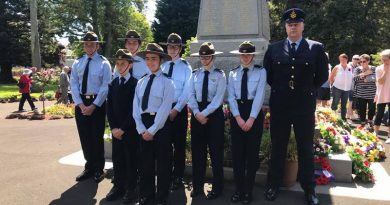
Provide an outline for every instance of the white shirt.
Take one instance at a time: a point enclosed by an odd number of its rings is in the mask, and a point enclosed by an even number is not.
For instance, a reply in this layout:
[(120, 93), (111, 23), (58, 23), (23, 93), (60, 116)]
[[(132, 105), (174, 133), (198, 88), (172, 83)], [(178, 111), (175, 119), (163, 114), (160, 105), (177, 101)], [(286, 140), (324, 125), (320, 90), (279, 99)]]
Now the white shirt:
[(340, 64), (338, 65), (337, 65), (335, 69), (337, 69), (336, 75), (335, 78), (333, 85), (334, 86), (338, 89), (345, 91), (350, 91), (352, 86), (353, 72), (351, 67), (347, 65), (348, 66), (344, 69)]

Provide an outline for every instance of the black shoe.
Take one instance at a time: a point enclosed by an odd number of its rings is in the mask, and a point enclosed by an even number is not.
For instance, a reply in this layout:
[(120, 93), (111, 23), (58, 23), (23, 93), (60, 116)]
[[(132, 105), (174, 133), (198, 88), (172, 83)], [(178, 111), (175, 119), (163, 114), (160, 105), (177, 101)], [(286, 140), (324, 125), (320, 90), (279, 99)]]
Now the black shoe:
[(105, 199), (107, 201), (113, 201), (122, 196), (123, 196), (124, 191), (123, 188), (121, 188), (117, 186), (114, 185), (106, 196)]
[(317, 194), (313, 194), (305, 193), (306, 204), (307, 203), (309, 205), (317, 205), (319, 204), (319, 200), (317, 196), (315, 195)]
[(190, 194), (191, 197), (194, 198), (198, 196), (201, 192), (201, 189), (195, 188), (194, 187)]
[(137, 196), (136, 192), (134, 191), (136, 190), (127, 190), (124, 195), (123, 199), (123, 203), (125, 203), (126, 204), (131, 202), (135, 200)]
[(182, 178), (175, 178), (172, 182), (171, 190), (176, 190), (181, 186), (183, 185), (183, 181)]
[(104, 172), (102, 171), (100, 172), (95, 172), (94, 177), (94, 181), (97, 183), (101, 182), (104, 178)]
[(82, 181), (86, 179), (87, 179), (92, 176), (92, 172), (90, 170), (86, 169), (84, 171), (76, 177), (76, 181)]
[(142, 197), (140, 198), (139, 198), (135, 204), (136, 205), (143, 205), (148, 204), (151, 200), (151, 198), (146, 197)]
[(264, 193), (265, 195), (265, 199), (268, 201), (274, 201), (278, 196), (278, 190), (271, 188), (267, 189)]
[(242, 204), (246, 205), (251, 203), (253, 199), (252, 195), (250, 194), (245, 194), (244, 197), (243, 195)]
[(157, 205), (167, 205), (167, 203), (165, 199), (161, 200), (160, 199), (157, 203)]
[(212, 190), (210, 191), (209, 191), (206, 197), (206, 200), (213, 200), (219, 197), (220, 193)]
[(242, 193), (238, 192), (235, 192), (231, 197), (230, 201), (233, 203), (237, 203), (242, 200), (242, 195), (243, 197)]

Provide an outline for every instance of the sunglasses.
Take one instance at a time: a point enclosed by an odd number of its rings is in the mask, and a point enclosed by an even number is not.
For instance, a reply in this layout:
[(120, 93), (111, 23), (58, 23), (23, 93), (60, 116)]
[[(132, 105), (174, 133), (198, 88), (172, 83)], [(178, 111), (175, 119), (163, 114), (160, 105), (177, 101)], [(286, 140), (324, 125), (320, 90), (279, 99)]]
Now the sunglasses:
[(353, 58), (353, 60), (361, 60), (358, 58)]

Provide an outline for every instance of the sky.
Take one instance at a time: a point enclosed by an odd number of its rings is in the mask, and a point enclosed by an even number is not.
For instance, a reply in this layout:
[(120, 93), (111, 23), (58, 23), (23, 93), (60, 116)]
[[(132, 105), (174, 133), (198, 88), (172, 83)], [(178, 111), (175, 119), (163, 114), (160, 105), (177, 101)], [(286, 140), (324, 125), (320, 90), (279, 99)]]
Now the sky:
[[(146, 16), (147, 19), (150, 24), (154, 21), (154, 16), (156, 9), (156, 0), (148, 0), (148, 2), (146, 6), (145, 12)], [(65, 46), (69, 44), (68, 38), (58, 38), (59, 42)]]

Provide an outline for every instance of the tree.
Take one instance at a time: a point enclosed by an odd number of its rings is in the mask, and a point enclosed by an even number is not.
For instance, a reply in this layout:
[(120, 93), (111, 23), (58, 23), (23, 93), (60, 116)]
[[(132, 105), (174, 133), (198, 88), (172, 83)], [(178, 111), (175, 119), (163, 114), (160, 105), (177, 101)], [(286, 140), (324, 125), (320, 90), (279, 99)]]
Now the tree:
[(155, 16), (156, 20), (152, 24), (152, 29), (154, 36), (156, 42), (165, 42), (169, 34), (173, 32), (178, 33), (182, 37), (183, 43), (195, 36), (197, 31), (197, 26), (199, 14), (200, 4), (200, 0), (157, 0), (156, 11)]
[(35, 0), (30, 0), (30, 10), (31, 30), (31, 44), (32, 60), (32, 64), (33, 66), (38, 68), (39, 70), (41, 67), (41, 58), (40, 47), (39, 38), (38, 23), (38, 19), (37, 15), (38, 9), (37, 1)]
[(271, 0), (269, 3), (270, 8), (271, 26), (271, 41), (279, 40), (286, 37), (283, 22), (280, 20), (284, 10), (293, 6), (298, 6), (306, 12), (304, 36), (322, 42), (325, 46), (330, 55), (330, 60), (333, 65), (338, 63), (338, 54), (345, 53), (351, 56), (354, 54), (374, 54), (383, 49), (387, 46), (390, 39), (390, 19), (386, 17), (390, 11), (390, 6), (386, 0), (358, 0), (345, 0), (341, 1), (333, 0), (310, 0), (312, 1), (297, 0), (293, 1)]
[(30, 43), (29, 36), (30, 29), (28, 24), (29, 22), (29, 11), (28, 9), (29, 7), (26, 1), (14, 0), (7, 0), (5, 1), (0, 1), (0, 70), (0, 83), (14, 83), (15, 81), (12, 77), (12, 66), (15, 64), (23, 65), (30, 61), (30, 51), (29, 47)]
[[(124, 48), (122, 40), (118, 42), (117, 38), (123, 37), (128, 29), (135, 29), (142, 33), (144, 38), (151, 40), (152, 39), (151, 30), (145, 17), (140, 13), (144, 8), (145, 3), (147, 0), (92, 0), (57, 0), (57, 6), (55, 9), (57, 14), (56, 19), (61, 24), (62, 32), (67, 38), (68, 36), (72, 48), (77, 56), (82, 54), (82, 48), (77, 42), (84, 33), (93, 30), (104, 42), (101, 50), (105, 56), (109, 57), (119, 48)], [(73, 15), (76, 13), (80, 15), (77, 16)]]

